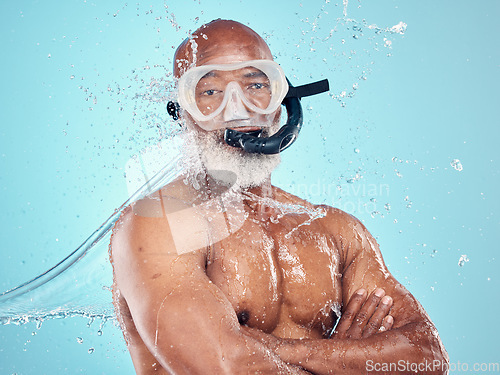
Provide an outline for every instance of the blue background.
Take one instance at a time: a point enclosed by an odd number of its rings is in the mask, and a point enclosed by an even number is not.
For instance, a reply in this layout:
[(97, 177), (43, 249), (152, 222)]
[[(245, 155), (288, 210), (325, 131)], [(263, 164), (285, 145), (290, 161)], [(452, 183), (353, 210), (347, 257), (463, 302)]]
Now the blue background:
[[(0, 124), (0, 290), (7, 290), (41, 273), (69, 254), (129, 196), (124, 177), (124, 165), (135, 152), (157, 141), (172, 125), (166, 115), (164, 91), (157, 87), (171, 82), (171, 57), (177, 45), (202, 23), (221, 17), (246, 23), (266, 38), (276, 58), (295, 85), (329, 77), (331, 93), (303, 100), (306, 122), (297, 143), (283, 154), (283, 162), (272, 181), (277, 185), (313, 201), (337, 206), (359, 217), (378, 240), (390, 270), (422, 303), (437, 327), (453, 363), (500, 363), (498, 349), (499, 271), (497, 253), (499, 169), (498, 163), (500, 58), (497, 22), (500, 15), (499, 1), (444, 1), (350, 0), (346, 9), (341, 1), (236, 1), (222, 0), (134, 2), (69, 0), (1, 2), (0, 7), (2, 57), (0, 63), (2, 74)], [(0, 374), (86, 373), (90, 374), (135, 373), (118, 328), (108, 321), (99, 333), (99, 321), (88, 326), (85, 318), (46, 320), (39, 329), (33, 324), (0, 326)], [(401, 21), (409, 25), (403, 35), (388, 30)], [(467, 255), (468, 262), (458, 266), (461, 255)], [(458, 158), (464, 170), (450, 164)]]

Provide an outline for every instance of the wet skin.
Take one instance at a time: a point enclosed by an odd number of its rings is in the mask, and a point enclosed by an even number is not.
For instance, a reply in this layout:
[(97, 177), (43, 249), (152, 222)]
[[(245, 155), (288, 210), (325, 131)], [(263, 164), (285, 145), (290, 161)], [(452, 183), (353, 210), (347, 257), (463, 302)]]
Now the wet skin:
[[(125, 213), (114, 232), (112, 246), (116, 277), (115, 296), (126, 338), (138, 373), (148, 373), (163, 367), (153, 354), (161, 344), (155, 343), (152, 350), (139, 332), (141, 323), (134, 319), (139, 311), (148, 306), (153, 309), (140, 318), (156, 322), (155, 315), (164, 314), (169, 317), (169, 330), (175, 330), (172, 307), (182, 314), (174, 337), (177, 344), (182, 341), (182, 331), (193, 346), (185, 359), (190, 365), (199, 360), (201, 348), (214, 338), (229, 332), (220, 332), (221, 326), (226, 318), (239, 329), (240, 339), (254, 341), (245, 345), (263, 350), (258, 341), (267, 339), (258, 332), (289, 339), (322, 339), (330, 336), (338, 314), (333, 307), (341, 305), (343, 300), (342, 275), (347, 267), (342, 260), (349, 256), (340, 252), (335, 238), (328, 231), (326, 218), (314, 220), (300, 230), (293, 229), (311, 220), (309, 214), (288, 214), (284, 216), (271, 207), (264, 206), (256, 200), (257, 194), (244, 199), (245, 212), (249, 215), (237, 232), (207, 248), (179, 255), (170, 234), (169, 219), (157, 213), (161, 210), (156, 194), (139, 203)], [(393, 302), (388, 296), (381, 304), (384, 290), (378, 290), (367, 299), (367, 291), (361, 290), (362, 294), (354, 294), (350, 304), (346, 307), (334, 338), (350, 337), (355, 338), (367, 337), (378, 332), (381, 326), (389, 330), (392, 326), (390, 319), (384, 320)], [(268, 373), (276, 373), (281, 365), (286, 373), (300, 369), (287, 366), (278, 358), (273, 358), (271, 364), (249, 366), (242, 360), (238, 365), (242, 373), (252, 373), (258, 370)], [(264, 195), (282, 204), (296, 204), (313, 210), (319, 208), (274, 187)], [(181, 183), (175, 183), (162, 191), (163, 196), (181, 196), (186, 201), (186, 192), (178, 193), (183, 187)], [(230, 363), (234, 348), (221, 342), (218, 350)], [(143, 306), (128, 306), (124, 290), (131, 290), (131, 300), (142, 300)], [(168, 362), (172, 373), (183, 373), (183, 368), (176, 365), (177, 355), (173, 355), (174, 363)], [(164, 340), (159, 324), (146, 328)], [(184, 324), (197, 325), (197, 332), (185, 332)], [(321, 210), (331, 210), (331, 216), (347, 214), (322, 206)], [(141, 299), (161, 295), (152, 305)], [(226, 307), (226, 314), (216, 314), (220, 307)], [(196, 373), (196, 367), (188, 367), (188, 373)], [(207, 367), (215, 356), (202, 362)], [(208, 301), (202, 306), (197, 305), (198, 299)], [(253, 189), (252, 193), (262, 194), (262, 189)], [(177, 297), (171, 296), (172, 290), (177, 290)], [(215, 364), (212, 373), (219, 373)], [(358, 321), (352, 323), (358, 312)], [(136, 290), (138, 283), (144, 286)], [(189, 317), (185, 309), (194, 315)], [(188, 227), (194, 223), (185, 222)], [(125, 276), (121, 270), (127, 270)]]
[[(390, 363), (404, 360), (413, 363), (443, 361), (447, 356), (434, 327), (420, 304), (387, 270), (375, 240), (357, 219), (339, 210), (325, 206), (314, 206), (267, 183), (240, 194), (246, 216), (240, 227), (206, 246), (182, 252), (176, 244), (176, 234), (165, 212), (164, 201), (173, 198), (186, 204), (199, 203), (200, 195), (214, 193), (208, 177), (197, 191), (180, 181), (176, 181), (127, 210), (115, 227), (110, 248), (115, 277), (114, 295), (119, 317), (137, 373), (212, 374), (364, 373), (367, 360)], [(272, 57), (267, 46), (256, 34), (235, 23), (221, 21), (201, 30), (209, 39), (199, 38), (197, 64), (233, 62)], [(293, 212), (282, 215), (276, 207), (263, 205), (260, 196), (282, 204), (295, 204), (311, 210), (323, 210), (324, 215), (313, 220), (305, 213)], [(176, 66), (175, 72), (178, 76), (193, 59), (189, 51), (191, 45), (187, 42), (177, 50), (176, 61), (184, 59), (188, 62)], [(342, 316), (336, 330), (331, 334), (338, 314), (337, 306), (342, 306)], [(185, 225), (186, 234), (198, 224), (186, 220)]]

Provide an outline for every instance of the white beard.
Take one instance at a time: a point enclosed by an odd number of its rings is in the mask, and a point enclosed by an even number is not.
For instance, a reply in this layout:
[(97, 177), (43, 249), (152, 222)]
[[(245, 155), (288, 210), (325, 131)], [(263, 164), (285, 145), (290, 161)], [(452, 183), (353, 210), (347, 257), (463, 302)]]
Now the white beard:
[[(186, 150), (194, 149), (204, 169), (211, 177), (225, 185), (238, 189), (244, 189), (261, 185), (268, 179), (280, 163), (281, 159), (280, 154), (266, 155), (246, 153), (241, 149), (235, 148), (226, 144), (223, 139), (224, 130), (219, 131), (203, 132), (188, 131), (186, 139)], [(192, 169), (194, 163), (193, 159), (188, 157), (186, 161), (190, 163)], [(269, 132), (274, 133), (274, 127), (272, 127)]]

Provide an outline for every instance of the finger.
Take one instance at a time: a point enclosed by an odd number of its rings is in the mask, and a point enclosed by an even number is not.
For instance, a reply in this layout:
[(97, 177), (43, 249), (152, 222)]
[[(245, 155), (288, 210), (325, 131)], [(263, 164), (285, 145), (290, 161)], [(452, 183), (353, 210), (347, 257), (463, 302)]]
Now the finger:
[(379, 331), (380, 332), (388, 331), (388, 330), (392, 329), (394, 321), (393, 317), (391, 315), (387, 315), (384, 319), (380, 328)]
[(365, 289), (359, 289), (352, 296), (348, 303), (345, 310), (342, 314), (339, 322), (336, 328), (335, 333), (336, 337), (340, 338), (344, 338), (347, 331), (350, 327), (356, 315), (363, 304), (366, 298), (367, 293)]
[(367, 323), (376, 309), (382, 297), (384, 296), (385, 292), (382, 288), (378, 288), (373, 291), (364, 304), (356, 316), (353, 322), (346, 335), (349, 338), (359, 339), (362, 335), (362, 333)]
[(384, 319), (387, 317), (393, 302), (392, 298), (389, 296), (384, 296), (381, 300), (372, 316), (364, 328), (362, 335), (363, 338), (370, 336), (378, 332), (382, 325)]

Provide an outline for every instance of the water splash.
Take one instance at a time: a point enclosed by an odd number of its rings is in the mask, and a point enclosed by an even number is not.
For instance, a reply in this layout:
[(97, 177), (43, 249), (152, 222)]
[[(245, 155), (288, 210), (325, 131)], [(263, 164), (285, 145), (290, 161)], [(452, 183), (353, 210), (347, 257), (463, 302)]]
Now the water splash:
[(31, 280), (1, 294), (0, 299), (0, 324), (22, 324), (30, 322), (41, 322), (47, 319), (81, 316), (89, 318), (89, 325), (97, 318), (102, 320), (100, 328), (101, 332), (103, 324), (109, 319), (114, 319), (114, 313), (109, 286), (112, 282), (112, 270), (108, 258), (108, 247), (112, 228), (122, 213), (129, 205), (155, 191), (178, 176), (180, 172), (178, 167), (180, 156), (177, 155), (115, 211), (104, 223), (75, 250), (59, 263), (47, 271)]
[(325, 208), (321, 207), (311, 207), (299, 204), (283, 203), (269, 197), (262, 197), (246, 191), (245, 195), (253, 201), (259, 203), (261, 206), (270, 208), (275, 210), (275, 215), (269, 219), (273, 223), (278, 223), (280, 219), (290, 214), (297, 215), (305, 215), (306, 219), (299, 223), (288, 232), (285, 234), (285, 238), (290, 238), (293, 233), (301, 227), (309, 225), (315, 220), (325, 217), (327, 213)]
[[(310, 28), (301, 28), (302, 36), (296, 44), (297, 50), (306, 46), (310, 53), (317, 55), (319, 60), (327, 64), (330, 70), (329, 77), (335, 84), (330, 93), (330, 97), (343, 107), (347, 105), (348, 100), (354, 97), (360, 85), (371, 74), (374, 62), (371, 56), (391, 49), (394, 41), (405, 34), (408, 25), (403, 20), (392, 26), (381, 27), (364, 19), (358, 20), (348, 13), (351, 6), (348, 0), (343, 0), (342, 4), (326, 1), (315, 17), (308, 17), (301, 19), (302, 23)], [(297, 53), (294, 57), (299, 61), (303, 61), (307, 56)], [(342, 14), (336, 9), (338, 5), (342, 5)], [(390, 57), (390, 52), (385, 54)]]

